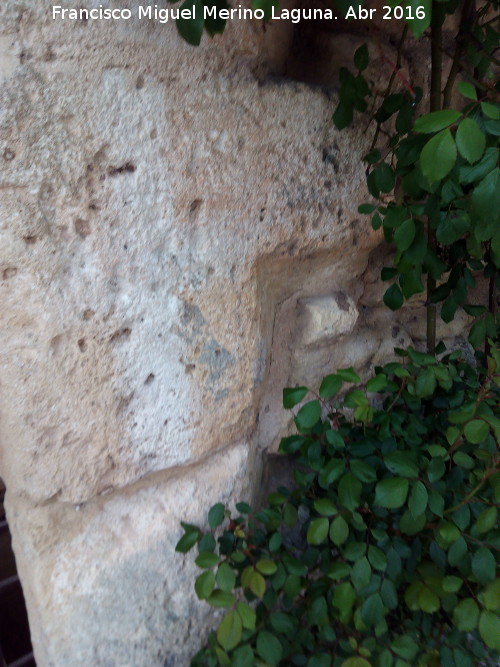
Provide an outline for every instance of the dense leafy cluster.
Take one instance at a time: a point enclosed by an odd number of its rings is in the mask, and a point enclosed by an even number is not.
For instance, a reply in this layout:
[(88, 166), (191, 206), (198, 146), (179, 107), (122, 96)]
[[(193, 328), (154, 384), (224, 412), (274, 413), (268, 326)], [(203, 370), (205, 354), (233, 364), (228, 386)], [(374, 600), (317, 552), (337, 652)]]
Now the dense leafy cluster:
[[(219, 502), (208, 513), (209, 532), (186, 523), (176, 550), (184, 554), (197, 546), (196, 563), (202, 571), (194, 583), (197, 597), (225, 613), (218, 627), (192, 662), (194, 666), (266, 667), (277, 665), (316, 667), (466, 667), (497, 664), (500, 647), (500, 605), (498, 503), (500, 499), (500, 362), (497, 293), (500, 283), (500, 84), (495, 80), (500, 44), (499, 1), (485, 0), (477, 8), (473, 0), (409, 0), (404, 4), (406, 20), (387, 87), (381, 94), (369, 79), (369, 51), (365, 44), (354, 53), (355, 73), (341, 69), (339, 101), (332, 118), (339, 130), (351, 125), (355, 112), (366, 114), (376, 124), (372, 144), (366, 156), (368, 190), (375, 202), (359, 206), (394, 249), (393, 266), (383, 268), (381, 279), (391, 282), (383, 301), (394, 311), (415, 294), (426, 292), (428, 355), (411, 348), (396, 351), (402, 360), (377, 369), (364, 388), (352, 367), (325, 377), (316, 397), (309, 401), (307, 387), (284, 389), (283, 407), (293, 410), (298, 433), (281, 440), (281, 452), (295, 458), (295, 489), (280, 488), (269, 497), (267, 506), (255, 512), (245, 503), (236, 504), (236, 514)], [(439, 360), (444, 344), (436, 345), (436, 303), (445, 322), (450, 322), (460, 307), (476, 319), (468, 338), (476, 351), (486, 342), (477, 365), (469, 365), (456, 351)], [(419, 105), (426, 95), (401, 73), (403, 46), (409, 33), (429, 40), (431, 55), (430, 112), (422, 115)], [(225, 21), (202, 20), (198, 10), (196, 20), (177, 20), (180, 33), (190, 44), (199, 44), (204, 29), (211, 35), (224, 31)], [(453, 53), (441, 32), (446, 16), (456, 13), (459, 18)], [(182, 7), (228, 7), (226, 0), (185, 0)], [(480, 277), (487, 280), (488, 294), (480, 305), (470, 296)], [(269, 15), (277, 0), (252, 0), (251, 5)], [(347, 11), (351, 0), (335, 0), (340, 11)]]
[[(500, 498), (499, 447), (500, 353), (495, 351), (483, 376), (454, 353), (441, 360), (411, 349), (398, 351), (403, 361), (379, 368), (365, 387), (348, 390), (341, 402), (333, 401), (346, 384), (360, 381), (353, 369), (345, 369), (324, 378), (317, 397), (304, 403), (309, 390), (303, 386), (284, 390), (284, 407), (294, 409), (297, 434), (282, 439), (281, 451), (296, 457), (295, 490), (282, 488), (269, 496), (267, 507), (255, 513), (244, 503), (237, 504), (234, 515), (220, 503), (210, 509), (208, 533), (188, 524), (176, 550), (186, 552), (197, 544), (196, 563), (203, 571), (195, 581), (196, 594), (210, 605), (227, 611), (207, 646), (194, 658), (192, 665), (246, 667), (286, 664), (313, 667), (401, 667), (415, 665), (442, 667), (472, 667), (483, 661), (492, 665), (500, 645), (500, 581), (496, 576), (500, 545), (496, 504)], [(369, 400), (373, 392), (383, 392), (383, 406), (375, 409)]]
[[(500, 116), (499, 91), (493, 86), (478, 90), (470, 81), (460, 81), (457, 89), (466, 103), (461, 110), (441, 109), (415, 118), (422, 91), (408, 86), (397, 92), (387, 92), (373, 116), (377, 124), (377, 138), (382, 127), (388, 126), (385, 141), (366, 155), (368, 191), (381, 203), (361, 205), (360, 212), (371, 214), (373, 229), (382, 228), (386, 241), (396, 246), (392, 267), (382, 270), (382, 280), (393, 282), (385, 293), (384, 303), (393, 310), (400, 308), (406, 299), (427, 290), (430, 303), (442, 303), (441, 318), (450, 323), (459, 307), (478, 319), (470, 331), (470, 341), (477, 349), (487, 336), (494, 337), (498, 325), (492, 308), (469, 302), (479, 274), (492, 281), (497, 290), (500, 286), (500, 170), (499, 166)], [(367, 111), (372, 93), (368, 80), (362, 75), (369, 62), (367, 47), (363, 46), (355, 54), (356, 75), (343, 68), (341, 74), (340, 100), (333, 118), (339, 130), (351, 123), (354, 110)], [(433, 282), (430, 291), (424, 280), (426, 274)]]

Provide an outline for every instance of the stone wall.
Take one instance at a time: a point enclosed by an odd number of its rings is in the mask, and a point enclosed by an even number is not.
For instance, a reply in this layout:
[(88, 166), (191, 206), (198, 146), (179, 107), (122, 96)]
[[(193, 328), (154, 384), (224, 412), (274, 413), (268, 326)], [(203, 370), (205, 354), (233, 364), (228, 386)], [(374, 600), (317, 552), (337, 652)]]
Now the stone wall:
[[(351, 364), (365, 373), (398, 345), (420, 337), (407, 312), (399, 323), (380, 306), (378, 236), (355, 211), (365, 195), (361, 157), (367, 140), (362, 128), (336, 133), (331, 123), (335, 92), (282, 77), (293, 37), (291, 24), (233, 23), (223, 36), (194, 49), (180, 41), (174, 26), (144, 22), (80, 22), (52, 20), (49, 0), (3, 0), (0, 9), (0, 216), (1, 369), (0, 474), (7, 486), (7, 509), (39, 667), (126, 667), (187, 665), (210, 619), (193, 594), (194, 565), (173, 551), (181, 532), (179, 518), (200, 523), (213, 502), (251, 497), (258, 484), (261, 452), (275, 447), (285, 424), (280, 407), (282, 386), (296, 382), (317, 383), (326, 372)], [(133, 7), (138, 3), (115, 0), (114, 6)]]

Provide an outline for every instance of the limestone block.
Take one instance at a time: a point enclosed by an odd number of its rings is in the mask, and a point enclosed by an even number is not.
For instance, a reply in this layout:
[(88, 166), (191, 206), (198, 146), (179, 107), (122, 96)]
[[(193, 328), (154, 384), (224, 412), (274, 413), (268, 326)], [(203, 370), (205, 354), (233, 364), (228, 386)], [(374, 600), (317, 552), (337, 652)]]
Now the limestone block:
[[(225, 34), (194, 49), (181, 41), (174, 25), (133, 19), (127, 22), (52, 20), (50, 0), (31, 3), (5, 0), (0, 4), (0, 301), (1, 372), (0, 473), (8, 489), (8, 511), (39, 667), (186, 665), (205, 624), (192, 590), (195, 569), (172, 551), (180, 534), (178, 518), (197, 521), (216, 499), (239, 497), (253, 471), (255, 450), (277, 434), (265, 425), (265, 396), (278, 400), (290, 374), (298, 301), (325, 294), (350, 293), (345, 312), (337, 298), (337, 322), (325, 320), (326, 330), (348, 333), (355, 324), (361, 277), (379, 236), (358, 219), (357, 204), (365, 198), (365, 180), (361, 159), (369, 139), (355, 127), (338, 134), (330, 121), (336, 99), (320, 88), (265, 76), (284, 62), (291, 34), (284, 23), (263, 32), (261, 23), (232, 22)], [(282, 321), (278, 315), (282, 303), (292, 304)], [(138, 8), (135, 0), (121, 0), (120, 7)], [(335, 356), (334, 365), (349, 365), (345, 357)], [(79, 0), (67, 0), (64, 7), (80, 7)]]
[(16, 559), (28, 605), (30, 625), (38, 667), (186, 667), (214, 622), (215, 614), (208, 604), (199, 601), (194, 592), (194, 581), (200, 570), (195, 566), (193, 552), (184, 556), (174, 551), (176, 543), (183, 533), (179, 520), (205, 525), (207, 511), (215, 502), (240, 499), (249, 500), (248, 447), (242, 443), (216, 455), (203, 464), (168, 474), (160, 473), (122, 493), (115, 493), (99, 500), (76, 506), (54, 502), (36, 508), (7, 496), (8, 519), (13, 531)]
[(318, 346), (326, 344), (334, 338), (349, 334), (353, 331), (359, 314), (355, 304), (351, 298), (341, 291), (331, 295), (316, 297), (302, 301), (300, 305), (304, 311), (300, 318), (303, 322), (303, 328), (300, 343), (305, 346), (314, 345)]
[(289, 263), (290, 272), (307, 258), (321, 256), (330, 274), (354, 281), (362, 272), (376, 235), (357, 229), (356, 207), (365, 185), (360, 157), (366, 138), (353, 131), (338, 133), (331, 125), (332, 101), (324, 91), (301, 84), (270, 81), (259, 84), (252, 73), (258, 63), (262, 37), (255, 26), (232, 25), (221, 45), (204, 40), (199, 50), (182, 43), (173, 25), (133, 21), (125, 24), (53, 21), (48, 2), (34, 4), (23, 15), (22, 50), (16, 0), (9, 0), (0, 7), (2, 27), (24, 54), (0, 90), (0, 144), (9, 152), (0, 161), (0, 282), (1, 314), (3, 403), (0, 437), (2, 444), (0, 467), (9, 490), (42, 502), (57, 496), (63, 502), (83, 502), (107, 490), (122, 487), (156, 471), (196, 461), (224, 445), (249, 435), (255, 427), (260, 386), (265, 380), (270, 351), (270, 326), (279, 300), (302, 288), (291, 283), (279, 294), (261, 284), (261, 264)]

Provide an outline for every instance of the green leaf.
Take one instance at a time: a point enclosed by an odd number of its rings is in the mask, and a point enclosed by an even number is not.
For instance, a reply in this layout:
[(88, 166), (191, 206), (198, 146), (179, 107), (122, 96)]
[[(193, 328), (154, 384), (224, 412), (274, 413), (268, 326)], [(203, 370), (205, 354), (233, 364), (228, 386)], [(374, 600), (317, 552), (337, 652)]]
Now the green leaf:
[(371, 663), (364, 658), (358, 656), (354, 656), (347, 659), (341, 663), (341, 667), (371, 667)]
[(320, 486), (325, 489), (327, 488), (336, 480), (342, 475), (345, 469), (345, 459), (333, 459), (320, 471), (319, 480)]
[(256, 614), (254, 610), (246, 603), (242, 602), (238, 602), (237, 607), (237, 611), (241, 618), (243, 627), (248, 630), (253, 631), (256, 625)]
[(500, 609), (500, 578), (496, 578), (496, 579), (488, 584), (479, 596), (480, 600), (487, 610), (495, 611)]
[(294, 621), (293, 616), (280, 612), (276, 612), (271, 614), (269, 619), (274, 630), (285, 635), (289, 635), (296, 631), (296, 624)]
[(471, 221), (467, 212), (462, 210), (450, 210), (439, 223), (436, 232), (437, 241), (444, 245), (451, 245), (464, 236), (471, 228)]
[(251, 511), (251, 506), (244, 502), (237, 502), (235, 506), (237, 511), (241, 513), (242, 514), (249, 514)]
[(485, 547), (480, 547), (475, 553), (472, 558), (472, 571), (477, 580), (483, 585), (493, 580), (494, 580), (496, 572), (496, 563), (495, 558), (490, 550)]
[(377, 475), (375, 469), (370, 465), (358, 459), (352, 459), (350, 463), (350, 467), (351, 471), (361, 482), (370, 483), (376, 481)]
[(327, 538), (329, 526), (329, 522), (327, 518), (320, 518), (312, 520), (307, 531), (307, 540), (308, 544), (314, 545), (318, 545), (325, 541), (326, 537)]
[(402, 252), (408, 249), (411, 245), (415, 237), (416, 229), (414, 224), (413, 219), (409, 218), (402, 223), (394, 232), (394, 240), (396, 244), (398, 249)]
[(496, 120), (500, 119), (500, 106), (486, 102), (481, 102), (481, 108), (484, 114), (491, 119)]
[(356, 594), (352, 586), (349, 582), (344, 582), (335, 587), (332, 600), (332, 604), (341, 611), (348, 612), (351, 610), (356, 598)]
[(240, 617), (235, 611), (231, 611), (224, 617), (219, 626), (217, 632), (217, 639), (219, 643), (226, 651), (230, 651), (238, 645), (241, 639), (242, 633), (242, 622)]
[(420, 38), (430, 25), (432, 13), (432, 0), (407, 0), (406, 7), (411, 8), (411, 13), (407, 13), (406, 16), (410, 16), (413, 18), (406, 18), (406, 22), (408, 25), (415, 38)]
[(222, 524), (224, 518), (225, 508), (222, 503), (218, 503), (211, 507), (208, 513), (208, 518), (209, 524), (211, 529), (215, 529)]
[(438, 595), (434, 591), (430, 590), (427, 586), (423, 585), (420, 590), (418, 594), (418, 603), (421, 610), (425, 612), (430, 614), (434, 613), (439, 610), (440, 606), (440, 601)]
[(186, 9), (190, 11), (190, 16), (193, 18), (183, 18), (179, 17), (176, 21), (177, 30), (184, 40), (194, 46), (198, 46), (200, 43), (204, 25), (203, 10), (203, 4), (202, 0), (185, 0), (180, 7), (180, 10)]
[(318, 400), (313, 400), (302, 406), (296, 415), (295, 422), (299, 430), (309, 430), (319, 421), (321, 414), (321, 405)]
[(347, 509), (351, 511), (355, 510), (359, 504), (362, 487), (361, 483), (352, 473), (346, 473), (340, 480), (338, 487), (338, 492), (339, 502)]
[(330, 500), (326, 498), (322, 498), (314, 501), (314, 507), (317, 512), (322, 516), (329, 517), (336, 515), (338, 512), (336, 505)]
[(443, 590), (447, 593), (456, 593), (461, 588), (463, 584), (463, 580), (456, 576), (451, 575), (444, 578), (442, 582), (442, 586)]
[(487, 175), (476, 187), (471, 195), (470, 204), (471, 214), (476, 223), (475, 237), (480, 241), (485, 241), (490, 239), (498, 227), (500, 219), (500, 168), (496, 168)]
[(296, 525), (298, 518), (297, 514), (297, 510), (291, 503), (287, 503), (283, 509), (283, 520), (285, 524), (288, 528), (292, 528)]
[(217, 572), (216, 579), (217, 584), (221, 590), (226, 592), (230, 592), (234, 589), (236, 577), (231, 567), (227, 562), (223, 562), (219, 567)]
[(213, 571), (207, 571), (198, 576), (195, 581), (195, 591), (199, 599), (202, 600), (208, 598), (212, 592), (215, 584), (215, 575)]
[(408, 452), (396, 451), (389, 454), (384, 457), (384, 463), (389, 470), (396, 475), (399, 475), (404, 477), (413, 478), (417, 477), (419, 470), (417, 464), (410, 458), (410, 454)]
[(479, 632), (484, 642), (492, 649), (496, 651), (500, 651), (500, 617), (491, 611), (482, 611), (479, 621)]
[(352, 123), (353, 117), (353, 109), (352, 105), (342, 101), (340, 101), (332, 117), (333, 122), (338, 130), (341, 130), (347, 127)]
[(217, 34), (223, 34), (226, 24), (226, 19), (220, 17), (219, 11), (222, 9), (227, 9), (228, 7), (226, 0), (212, 0), (208, 3), (213, 7), (216, 7), (216, 12), (215, 16), (208, 16), (204, 17), (204, 26), (208, 34), (213, 37)]
[(234, 603), (234, 596), (231, 594), (220, 590), (216, 590), (207, 598), (207, 602), (212, 606), (218, 608), (226, 608), (230, 606)]
[(379, 593), (375, 593), (366, 598), (361, 607), (361, 615), (364, 622), (369, 626), (373, 626), (377, 624), (383, 616), (384, 608), (382, 599)]
[(476, 465), (474, 459), (464, 452), (458, 450), (453, 456), (453, 460), (455, 464), (468, 470), (472, 470)]
[(388, 381), (387, 376), (383, 373), (379, 373), (374, 377), (369, 380), (366, 385), (366, 392), (379, 392), (385, 389), (388, 385)]
[(393, 583), (390, 579), (386, 578), (382, 581), (381, 592), (381, 596), (384, 604), (388, 609), (393, 610), (397, 608), (399, 604), (399, 601), (396, 589)]
[(354, 65), (359, 71), (363, 71), (368, 66), (369, 62), (369, 55), (367, 46), (368, 45), (364, 44), (359, 47), (356, 51), (354, 55)]
[(463, 537), (459, 537), (451, 546), (448, 551), (448, 561), (451, 566), (455, 566), (459, 565), (464, 557), (468, 550), (467, 545)]
[(470, 343), (475, 350), (479, 349), (483, 343), (486, 337), (486, 319), (480, 319), (474, 323), (469, 333), (468, 339)]
[(483, 155), (486, 145), (486, 138), (484, 134), (480, 129), (477, 123), (472, 118), (465, 118), (459, 125), (456, 134), (456, 145), (459, 152), (470, 164), (476, 163)]
[(217, 657), (218, 663), (220, 665), (223, 667), (229, 667), (230, 663), (230, 661), (229, 657), (225, 651), (221, 648), (217, 646), (216, 645), (214, 649)]
[(457, 526), (453, 523), (449, 521), (444, 521), (439, 524), (438, 530), (439, 534), (444, 542), (448, 544), (457, 540), (460, 536), (460, 532)]
[(495, 526), (497, 522), (497, 508), (493, 506), (486, 509), (478, 515), (476, 522), (476, 528), (478, 535), (492, 530)]
[(464, 81), (458, 83), (457, 88), (461, 95), (469, 99), (473, 100), (477, 100), (477, 95), (475, 87), (471, 83)]
[(404, 635), (399, 637), (394, 641), (390, 645), (393, 652), (403, 658), (408, 660), (412, 660), (416, 656), (419, 647), (411, 637), (407, 635)]
[(478, 621), (479, 613), (479, 609), (475, 601), (471, 598), (467, 598), (460, 601), (453, 610), (453, 620), (458, 629), (464, 632), (471, 632), (476, 628)]
[(442, 179), (449, 173), (455, 164), (457, 155), (457, 149), (451, 132), (446, 128), (433, 137), (427, 142), (422, 150), (420, 157), (420, 167), (423, 174), (430, 184)]
[(465, 436), (470, 442), (474, 444), (478, 444), (482, 442), (487, 436), (489, 431), (489, 427), (487, 423), (481, 419), (474, 419), (465, 425), (464, 432)]
[(186, 532), (176, 544), (175, 551), (182, 553), (186, 553), (195, 545), (198, 540), (199, 536), (198, 530)]
[(329, 535), (330, 538), (335, 545), (339, 546), (344, 543), (347, 539), (349, 535), (349, 527), (345, 519), (341, 516), (337, 516), (332, 522), (330, 526)]
[(341, 387), (343, 383), (342, 378), (336, 374), (332, 374), (325, 377), (320, 385), (319, 394), (322, 398), (328, 399), (337, 394)]
[(195, 560), (196, 565), (201, 568), (206, 569), (211, 568), (219, 563), (220, 557), (214, 553), (210, 552), (201, 552)]
[(423, 482), (417, 481), (413, 486), (409, 497), (408, 506), (410, 512), (414, 518), (420, 515), (424, 514), (428, 501), (428, 492)]
[(485, 152), (482, 158), (479, 162), (472, 166), (465, 165), (459, 169), (459, 182), (465, 185), (479, 181), (482, 179), (496, 167), (498, 161), (499, 149), (494, 147), (488, 147)]
[(339, 562), (332, 565), (332, 566), (328, 572), (327, 576), (334, 580), (339, 580), (344, 578), (351, 574), (351, 567), (346, 563)]
[(395, 175), (392, 169), (388, 163), (382, 162), (372, 172), (374, 176), (376, 186), (380, 192), (387, 193), (393, 190), (395, 183)]
[(253, 593), (259, 598), (263, 597), (266, 589), (266, 585), (264, 577), (260, 573), (253, 571), (249, 578), (248, 586)]
[(269, 632), (263, 630), (258, 633), (256, 644), (257, 653), (264, 661), (270, 665), (278, 665), (282, 657), (283, 652), (281, 643), (276, 637)]
[(384, 304), (392, 310), (394, 311), (399, 309), (403, 304), (404, 299), (401, 291), (397, 284), (392, 284), (386, 291), (383, 298)]
[(361, 379), (357, 373), (356, 373), (352, 367), (350, 367), (345, 369), (341, 369), (337, 371), (337, 375), (344, 381), (353, 383), (357, 383), (361, 381)]
[(252, 649), (249, 645), (241, 646), (234, 651), (231, 661), (231, 667), (253, 667), (254, 663), (254, 655)]
[(401, 507), (405, 502), (407, 497), (409, 485), (408, 479), (397, 477), (382, 480), (377, 485), (375, 491), (375, 505), (389, 509), (395, 509)]
[(377, 570), (381, 571), (385, 571), (387, 567), (387, 558), (383, 551), (379, 548), (371, 544), (368, 548), (368, 559), (372, 567)]
[(426, 368), (422, 369), (417, 377), (416, 384), (416, 392), (417, 396), (421, 398), (425, 398), (431, 396), (434, 392), (436, 388), (436, 377), (434, 372), (432, 368)]
[(302, 387), (288, 388), (283, 389), (283, 407), (286, 409), (291, 409), (296, 405), (305, 397), (308, 392), (308, 388), (301, 386)]
[(256, 569), (263, 574), (267, 576), (274, 574), (277, 570), (277, 566), (275, 562), (269, 559), (260, 559), (256, 564)]
[(447, 110), (434, 111), (420, 117), (415, 120), (414, 128), (415, 132), (422, 133), (433, 133), (444, 129), (457, 122), (462, 115), (460, 112), (450, 109), (445, 109)]
[(351, 580), (357, 591), (362, 589), (367, 586), (370, 581), (372, 570), (370, 565), (366, 557), (362, 557), (361, 559), (356, 562), (352, 569)]

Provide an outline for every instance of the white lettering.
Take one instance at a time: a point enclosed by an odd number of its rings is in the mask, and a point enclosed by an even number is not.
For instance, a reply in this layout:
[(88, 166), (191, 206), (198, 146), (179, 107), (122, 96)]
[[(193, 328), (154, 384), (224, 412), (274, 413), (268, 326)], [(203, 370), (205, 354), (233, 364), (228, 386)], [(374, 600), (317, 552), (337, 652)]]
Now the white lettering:
[(152, 19), (152, 8), (151, 6), (147, 6), (146, 8), (141, 5), (139, 7), (138, 15), (138, 19), (146, 18), (150, 20)]

